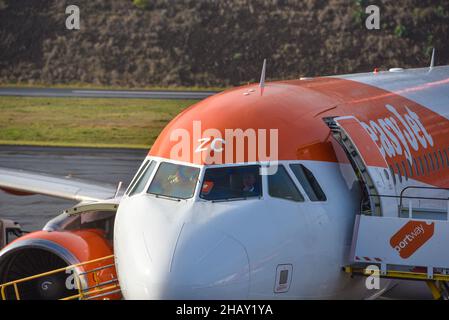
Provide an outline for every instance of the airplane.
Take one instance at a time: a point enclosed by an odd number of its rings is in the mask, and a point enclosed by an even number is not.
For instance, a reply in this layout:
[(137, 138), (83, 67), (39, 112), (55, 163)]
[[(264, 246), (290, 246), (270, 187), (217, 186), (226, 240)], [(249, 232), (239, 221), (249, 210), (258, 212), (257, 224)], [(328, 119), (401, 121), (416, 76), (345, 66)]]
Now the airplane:
[[(382, 280), (379, 290), (367, 290), (365, 279), (342, 273), (342, 267), (351, 264), (351, 247), (356, 216), (363, 214), (391, 217), (397, 215), (399, 196), (406, 187), (449, 188), (449, 66), (412, 69), (395, 68), (365, 73), (265, 82), (265, 62), (260, 82), (229, 89), (198, 102), (180, 113), (161, 132), (125, 192), (89, 182), (4, 168), (0, 168), (0, 189), (17, 195), (40, 194), (79, 201), (77, 205), (48, 222), (43, 229), (20, 237), (0, 251), (0, 284), (23, 277), (114, 254), (115, 272), (98, 273), (100, 280), (117, 279), (124, 299), (357, 299), (378, 297), (392, 287), (392, 281)], [(58, 298), (71, 292), (63, 285), (65, 278), (44, 278), (26, 289), (24, 298)]]

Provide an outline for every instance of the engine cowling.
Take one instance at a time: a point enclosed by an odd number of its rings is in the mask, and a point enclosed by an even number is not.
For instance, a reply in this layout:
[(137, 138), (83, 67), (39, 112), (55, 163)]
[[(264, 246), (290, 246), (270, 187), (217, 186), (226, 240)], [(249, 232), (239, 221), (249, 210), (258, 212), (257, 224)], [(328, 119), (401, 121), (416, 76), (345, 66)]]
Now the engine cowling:
[[(113, 255), (112, 244), (105, 238), (103, 230), (93, 229), (84, 229), (71, 231), (39, 231), (31, 233), (13, 241), (0, 252), (0, 284), (32, 276), (76, 264)], [(55, 274), (44, 276), (18, 284), (20, 299), (59, 299), (75, 295), (78, 293), (75, 283), (73, 273), (61, 272)], [(86, 289), (97, 284), (113, 280), (117, 278), (114, 266), (102, 269), (101, 268), (115, 263), (113, 257), (76, 268), (78, 274), (84, 273), (94, 269), (100, 269), (80, 277), (81, 283), (81, 288)], [(6, 287), (5, 293), (7, 299), (15, 299), (14, 287)], [(101, 297), (104, 298), (120, 298), (117, 294)]]

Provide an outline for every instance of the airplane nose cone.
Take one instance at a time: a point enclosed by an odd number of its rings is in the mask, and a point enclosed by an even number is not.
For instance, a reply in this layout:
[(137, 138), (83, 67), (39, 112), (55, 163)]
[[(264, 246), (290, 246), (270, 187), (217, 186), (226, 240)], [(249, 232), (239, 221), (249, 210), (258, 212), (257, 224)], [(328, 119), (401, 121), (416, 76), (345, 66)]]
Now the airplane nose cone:
[(167, 289), (163, 294), (163, 298), (188, 299), (244, 299), (248, 297), (249, 283), (249, 261), (244, 247), (236, 240), (225, 234), (213, 229), (205, 230), (199, 230), (193, 225), (184, 224), (173, 259)]
[(122, 260), (118, 265), (120, 281), (125, 299), (248, 299), (249, 283), (249, 262), (245, 247), (235, 239), (215, 229), (200, 225), (186, 223), (181, 226), (176, 238), (172, 241), (174, 245), (169, 249), (163, 243), (164, 237), (157, 239), (147, 231), (144, 232), (144, 240), (145, 252), (140, 253), (138, 265), (134, 263), (128, 264)]

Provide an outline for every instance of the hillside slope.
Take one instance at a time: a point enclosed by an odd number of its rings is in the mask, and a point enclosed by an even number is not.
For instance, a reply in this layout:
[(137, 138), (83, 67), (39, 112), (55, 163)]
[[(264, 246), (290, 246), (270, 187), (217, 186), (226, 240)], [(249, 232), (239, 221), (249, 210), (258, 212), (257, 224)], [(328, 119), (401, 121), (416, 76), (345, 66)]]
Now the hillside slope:
[[(294, 1), (284, 0), (182, 0), (149, 0), (146, 9), (136, 7), (131, 0), (0, 0), (0, 82), (59, 83), (79, 82), (106, 85), (140, 86), (149, 85), (221, 86), (234, 85), (256, 80), (259, 74), (263, 57), (268, 59), (267, 75), (271, 79), (297, 78), (302, 75), (307, 76), (361, 72), (378, 68), (424, 66), (428, 64), (430, 51), (434, 45), (438, 50), (437, 64), (449, 64), (449, 0), (416, 0), (376, 1), (381, 9), (381, 30), (369, 30), (365, 28), (365, 8), (369, 1), (317, 0)], [(65, 7), (70, 4), (78, 4), (81, 12), (81, 31), (72, 31), (65, 29)]]

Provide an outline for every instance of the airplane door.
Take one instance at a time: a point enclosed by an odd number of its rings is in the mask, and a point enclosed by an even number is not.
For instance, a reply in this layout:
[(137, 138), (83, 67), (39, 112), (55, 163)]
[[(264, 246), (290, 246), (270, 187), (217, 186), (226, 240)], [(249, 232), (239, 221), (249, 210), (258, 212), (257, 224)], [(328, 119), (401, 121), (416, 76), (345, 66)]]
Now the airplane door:
[[(367, 131), (356, 117), (350, 116), (324, 119), (331, 129), (332, 135), (338, 143), (345, 151), (347, 158), (349, 159), (357, 177), (363, 182), (365, 189), (365, 197), (362, 210), (364, 214), (380, 216), (397, 216), (397, 209), (398, 202), (396, 189), (392, 180), (388, 165), (378, 146), (371, 138)], [(339, 147), (334, 145), (334, 149)]]

